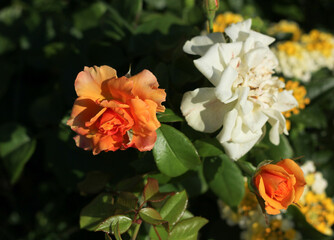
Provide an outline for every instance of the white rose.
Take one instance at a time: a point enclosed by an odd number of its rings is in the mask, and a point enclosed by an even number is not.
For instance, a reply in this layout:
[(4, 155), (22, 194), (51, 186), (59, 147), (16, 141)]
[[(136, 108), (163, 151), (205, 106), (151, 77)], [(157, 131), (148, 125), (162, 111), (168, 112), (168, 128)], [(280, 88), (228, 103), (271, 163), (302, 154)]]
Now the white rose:
[(299, 105), (291, 93), (285, 90), (280, 91), (285, 85), (276, 77), (272, 76), (273, 70), (277, 65), (277, 59), (268, 46), (275, 39), (251, 30), (251, 19), (243, 22), (232, 25), (226, 29), (226, 33), (232, 42), (226, 43), (221, 33), (216, 33), (205, 36), (197, 36), (184, 44), (184, 51), (190, 54), (201, 55), (199, 59), (194, 60), (194, 64), (203, 75), (212, 83), (213, 87), (196, 89), (185, 93), (181, 103), (181, 110), (190, 126), (199, 131), (211, 133), (223, 127), (217, 137), (224, 148), (227, 155), (236, 161), (245, 154), (257, 143), (264, 133), (263, 129), (267, 120), (272, 127), (269, 133), (271, 142), (279, 145), (279, 134), (288, 134), (285, 124), (285, 118), (281, 113)]

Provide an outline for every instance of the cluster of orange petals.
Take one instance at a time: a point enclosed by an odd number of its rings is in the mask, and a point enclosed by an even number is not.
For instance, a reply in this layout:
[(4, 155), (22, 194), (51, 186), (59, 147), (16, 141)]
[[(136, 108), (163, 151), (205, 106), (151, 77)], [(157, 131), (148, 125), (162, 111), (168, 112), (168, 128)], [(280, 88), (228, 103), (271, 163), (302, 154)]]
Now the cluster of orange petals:
[(254, 182), (259, 194), (265, 202), (265, 209), (268, 214), (274, 215), (279, 214), (281, 209), (286, 209), (290, 204), (295, 203), (299, 200), (304, 190), (304, 187), (306, 183), (303, 172), (299, 166), (293, 160), (289, 159), (285, 159), (275, 164), (267, 164), (261, 167), (254, 177)]
[(77, 146), (88, 150), (92, 150), (94, 155), (104, 151), (115, 151), (119, 149), (123, 150), (132, 147), (136, 148), (141, 151), (147, 151), (152, 149), (156, 140), (156, 129), (160, 127), (160, 123), (156, 117), (156, 112), (164, 112), (165, 108), (161, 104), (166, 99), (166, 94), (164, 90), (158, 88), (158, 83), (156, 78), (149, 70), (144, 70), (138, 74), (129, 78), (125, 76), (118, 78), (115, 69), (108, 66), (95, 67), (85, 67), (83, 71), (79, 73), (75, 81), (75, 90), (78, 96), (74, 104), (70, 118), (67, 123), (78, 135), (74, 138)]

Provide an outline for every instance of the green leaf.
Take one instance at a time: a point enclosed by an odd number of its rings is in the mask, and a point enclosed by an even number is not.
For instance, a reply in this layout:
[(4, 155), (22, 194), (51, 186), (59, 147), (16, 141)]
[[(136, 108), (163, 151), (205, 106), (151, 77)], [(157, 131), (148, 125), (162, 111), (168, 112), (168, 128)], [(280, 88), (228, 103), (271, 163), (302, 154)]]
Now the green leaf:
[(159, 192), (159, 185), (157, 180), (153, 178), (148, 178), (147, 180), (147, 184), (145, 185), (143, 193), (144, 199), (146, 201), (150, 199), (152, 197)]
[(215, 139), (204, 139), (200, 140), (196, 140), (194, 143), (194, 147), (195, 146), (197, 150), (199, 155), (202, 157), (206, 157), (217, 156), (221, 154), (222, 154), (222, 152), (220, 148), (220, 143)]
[(180, 220), (186, 209), (188, 201), (187, 193), (184, 191), (176, 193), (174, 196), (171, 196), (162, 207), (160, 211), (160, 214), (164, 220), (167, 220), (171, 228), (171, 226), (172, 226)]
[(184, 119), (175, 114), (171, 109), (166, 108), (165, 110), (166, 111), (162, 113), (158, 113), (157, 115), (157, 119), (161, 122), (179, 122), (184, 121)]
[(244, 180), (241, 172), (234, 162), (229, 159), (226, 155), (222, 154), (216, 157), (206, 158), (204, 162), (204, 175), (206, 179), (211, 190), (222, 200), (231, 207), (237, 207), (241, 201), (244, 195), (245, 189), (244, 184)]
[(25, 165), (31, 157), (35, 150), (36, 145), (36, 141), (28, 136), (26, 128), (18, 124), (12, 123), (8, 123), (0, 126), (0, 130), (1, 134), (0, 139), (0, 158), (2, 159), (4, 166), (9, 174), (11, 183), (14, 184), (19, 178), (23, 170)]
[(168, 176), (173, 177), (181, 175), (189, 169), (194, 169), (201, 164), (200, 159), (195, 148), (189, 139), (181, 132), (170, 126), (162, 124), (160, 128), (157, 131), (157, 140), (153, 149), (153, 153), (157, 166), (161, 172)]
[(165, 223), (166, 223), (166, 221), (162, 219), (161, 214), (160, 216), (159, 212), (152, 208), (148, 208), (147, 206), (147, 208), (143, 208), (139, 211), (139, 215), (143, 221), (144, 221), (150, 224), (155, 225), (159, 225)]
[(82, 209), (80, 216), (80, 228), (83, 228), (87, 230), (94, 231), (104, 220), (113, 215), (114, 209), (115, 209), (113, 196), (109, 193), (100, 193), (95, 199)]
[(108, 182), (110, 178), (110, 175), (99, 171), (91, 171), (93, 172), (88, 172), (84, 180), (83, 181), (78, 183), (78, 188), (79, 190), (81, 195), (94, 194), (98, 193), (99, 192), (104, 189), (105, 186)]
[(305, 217), (301, 211), (296, 206), (292, 205), (290, 205), (287, 210), (288, 214), (292, 216), (294, 221), (294, 222), (303, 235), (303, 239), (307, 240), (311, 240), (315, 239), (320, 240), (326, 240), (333, 239), (333, 236), (330, 236), (322, 234), (309, 223), (307, 221)]
[(130, 227), (132, 223), (132, 219), (126, 216), (122, 215), (117, 215), (109, 217), (105, 220), (97, 227), (95, 231), (102, 231), (107, 233), (111, 233), (115, 235), (116, 235), (115, 230), (117, 228), (118, 228), (118, 232), (121, 234), (127, 231)]
[(168, 240), (181, 240), (179, 239), (186, 240), (197, 240), (198, 232), (204, 225), (208, 223), (208, 220), (204, 218), (200, 217), (192, 217), (194, 218), (189, 218), (181, 221), (175, 225), (175, 226), (170, 233)]

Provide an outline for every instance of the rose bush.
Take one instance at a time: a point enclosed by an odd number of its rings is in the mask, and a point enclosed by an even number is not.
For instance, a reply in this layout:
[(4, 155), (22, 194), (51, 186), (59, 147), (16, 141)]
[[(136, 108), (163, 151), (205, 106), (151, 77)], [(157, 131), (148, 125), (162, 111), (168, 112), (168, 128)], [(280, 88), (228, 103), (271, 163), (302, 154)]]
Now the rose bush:
[(67, 123), (78, 135), (74, 137), (77, 146), (88, 150), (93, 149), (93, 154), (97, 154), (103, 151), (115, 151), (119, 149), (123, 150), (130, 147), (134, 147), (141, 151), (147, 151), (152, 149), (156, 140), (156, 129), (160, 127), (160, 123), (156, 117), (156, 112), (163, 112), (165, 108), (160, 104), (165, 100), (166, 94), (163, 89), (158, 89), (158, 83), (156, 78), (149, 70), (144, 70), (138, 74), (129, 78), (125, 77), (118, 78), (115, 69), (107, 66), (95, 67), (85, 67), (83, 71), (79, 73), (75, 81), (75, 90), (78, 96), (74, 104), (70, 118)]
[(303, 193), (305, 184), (306, 184), (303, 171), (301, 169), (293, 160), (289, 159), (285, 159), (275, 164), (268, 164), (261, 166), (257, 172), (254, 177), (254, 183), (257, 189), (260, 196), (265, 202), (265, 209), (268, 214), (274, 215), (279, 214), (281, 209), (286, 209), (290, 204), (298, 202)]

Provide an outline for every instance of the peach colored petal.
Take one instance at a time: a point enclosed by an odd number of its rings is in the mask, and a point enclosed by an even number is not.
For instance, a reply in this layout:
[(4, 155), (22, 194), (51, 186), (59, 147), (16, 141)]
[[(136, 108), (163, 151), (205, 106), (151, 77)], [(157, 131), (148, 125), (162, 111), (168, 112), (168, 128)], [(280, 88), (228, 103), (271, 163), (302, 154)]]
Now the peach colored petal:
[(84, 136), (80, 135), (76, 135), (73, 139), (75, 140), (76, 146), (85, 149), (83, 150), (88, 150), (92, 149), (92, 143), (91, 139), (88, 138)]
[(94, 100), (107, 98), (109, 96), (104, 96), (106, 92), (107, 91), (103, 91), (103, 83), (107, 80), (116, 77), (116, 72), (113, 68), (106, 66), (97, 67), (95, 66), (94, 68), (90, 67), (85, 67), (83, 71), (79, 73), (75, 81), (75, 88), (76, 92), (79, 97), (83, 97), (90, 98)]
[(100, 101), (99, 104), (101, 106), (107, 108), (115, 109), (116, 108), (125, 108), (127, 109), (131, 107), (127, 104), (122, 103), (114, 100), (102, 100), (104, 101)]
[(117, 78), (117, 75), (116, 70), (111, 67), (104, 65), (103, 66), (97, 67), (98, 66), (90, 67), (85, 67), (84, 70), (85, 71), (89, 72), (99, 86), (101, 86), (104, 81), (115, 77)]
[(146, 100), (144, 99), (149, 99), (153, 101), (157, 104), (157, 111), (159, 112), (163, 112), (166, 108), (160, 104), (166, 99), (166, 95), (165, 90), (161, 89), (157, 89), (159, 85), (156, 78), (149, 70), (143, 70), (143, 71), (134, 76), (133, 76), (129, 79), (132, 80), (134, 84), (133, 87), (132, 92), (134, 96), (138, 96), (141, 99)]
[(102, 108), (93, 101), (93, 100), (85, 98), (80, 98), (80, 97), (75, 100), (70, 118), (67, 122), (67, 125), (71, 126), (72, 130), (82, 135), (88, 134), (89, 130), (85, 125), (87, 121), (88, 123)]
[(115, 99), (120, 101), (124, 103), (127, 103), (128, 99), (133, 98), (131, 91), (133, 87), (133, 81), (123, 76), (124, 77), (118, 78), (113, 78), (107, 81), (108, 90), (110, 93), (112, 97), (112, 99)]
[(133, 143), (134, 146), (132, 146), (136, 148), (140, 151), (147, 151), (152, 150), (156, 141), (157, 135), (155, 131), (148, 135), (143, 136), (135, 134), (134, 132), (133, 137), (131, 143)]

